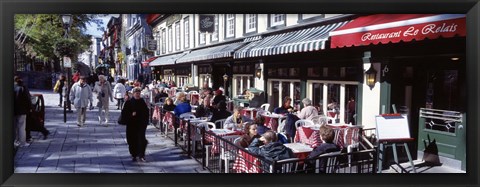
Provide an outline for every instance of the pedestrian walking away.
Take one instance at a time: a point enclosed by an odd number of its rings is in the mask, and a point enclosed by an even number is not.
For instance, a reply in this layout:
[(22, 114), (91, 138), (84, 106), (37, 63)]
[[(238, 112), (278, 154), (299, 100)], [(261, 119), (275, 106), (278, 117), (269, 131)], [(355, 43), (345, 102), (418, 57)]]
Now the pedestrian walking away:
[(125, 116), (127, 124), (126, 129), (126, 135), (129, 151), (132, 157), (132, 161), (137, 161), (137, 157), (143, 162), (145, 162), (145, 152), (148, 142), (145, 135), (148, 123), (149, 123), (149, 111), (148, 107), (143, 98), (141, 98), (141, 89), (138, 87), (133, 89), (133, 97), (127, 100), (122, 111), (122, 116)]
[(14, 88), (14, 116), (15, 134), (15, 138), (14, 145), (17, 146), (22, 147), (30, 145), (26, 141), (26, 116), (28, 112), (32, 111), (31, 95), (27, 87), (23, 85), (23, 81), (21, 77), (15, 75), (14, 80), (15, 81)]
[(125, 80), (120, 78), (119, 80), (118, 78), (116, 85), (114, 87), (114, 96), (117, 101), (117, 110), (122, 109), (123, 109), (124, 97), (125, 97), (126, 89), (124, 85), (125, 84)]
[(85, 124), (86, 116), (86, 110), (88, 105), (93, 102), (92, 90), (90, 86), (86, 83), (86, 79), (84, 76), (80, 76), (80, 80), (74, 84), (73, 85), (70, 92), (70, 100), (73, 101), (75, 107), (77, 112), (77, 126), (81, 127)]
[[(107, 78), (103, 75), (98, 75), (99, 81), (95, 83), (94, 92), (97, 93), (97, 98), (98, 116), (99, 124), (101, 125), (103, 120), (105, 121), (106, 126), (108, 126), (109, 118), (109, 99), (112, 103), (113, 101), (112, 90), (110, 84), (106, 79)], [(102, 119), (102, 113), (104, 114), (103, 117), (104, 119)]]

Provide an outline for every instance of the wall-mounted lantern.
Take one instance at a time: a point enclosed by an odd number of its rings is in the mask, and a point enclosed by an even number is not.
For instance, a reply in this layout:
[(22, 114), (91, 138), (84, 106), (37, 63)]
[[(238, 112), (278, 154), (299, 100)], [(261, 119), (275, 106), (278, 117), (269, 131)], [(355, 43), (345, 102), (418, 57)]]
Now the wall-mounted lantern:
[(260, 67), (261, 66), (258, 66), (255, 72), (255, 76), (260, 79), (261, 78), (262, 70)]
[(363, 62), (366, 63), (370, 63), (370, 67), (366, 72), (365, 70), (365, 75), (366, 85), (370, 87), (371, 91), (375, 85), (376, 81), (376, 76), (377, 72), (374, 68), (373, 62), (372, 64), (370, 61), (371, 53), (372, 52), (368, 51), (364, 53)]

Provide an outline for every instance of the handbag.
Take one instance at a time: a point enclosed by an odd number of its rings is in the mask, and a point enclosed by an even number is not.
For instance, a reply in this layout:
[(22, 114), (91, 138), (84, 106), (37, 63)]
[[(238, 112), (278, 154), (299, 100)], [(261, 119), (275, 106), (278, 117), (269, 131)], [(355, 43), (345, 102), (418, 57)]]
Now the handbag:
[(121, 112), (118, 118), (117, 123), (121, 125), (126, 125), (127, 123), (125, 117), (123, 117), (124, 115), (123, 116)]

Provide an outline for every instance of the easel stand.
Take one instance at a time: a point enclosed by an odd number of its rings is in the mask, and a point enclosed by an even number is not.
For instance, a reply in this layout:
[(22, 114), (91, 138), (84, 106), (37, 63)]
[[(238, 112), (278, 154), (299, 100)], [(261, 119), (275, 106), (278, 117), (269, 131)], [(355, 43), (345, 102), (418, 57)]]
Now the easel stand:
[(412, 139), (400, 139), (398, 140), (379, 140), (378, 163), (378, 173), (381, 173), (383, 169), (382, 168), (382, 163), (385, 157), (385, 152), (384, 152), (387, 147), (392, 147), (393, 154), (395, 163), (402, 171), (402, 173), (409, 173), (404, 167), (400, 165), (398, 158), (397, 149), (397, 144), (403, 144), (403, 146), (407, 155), (409, 162), (411, 165), (413, 173), (417, 173), (409, 150), (407, 142), (414, 140)]
[(408, 147), (407, 143), (415, 139), (410, 137), (408, 121), (406, 115), (396, 114), (383, 114), (375, 117), (376, 123), (376, 131), (378, 139), (379, 150), (378, 151), (378, 173), (382, 173), (382, 163), (385, 158), (385, 151), (384, 153), (386, 147), (392, 147), (395, 164), (402, 170), (402, 173), (408, 173), (406, 169), (401, 166), (398, 160), (397, 149), (397, 144), (403, 144), (414, 173), (417, 173), (411, 157)]

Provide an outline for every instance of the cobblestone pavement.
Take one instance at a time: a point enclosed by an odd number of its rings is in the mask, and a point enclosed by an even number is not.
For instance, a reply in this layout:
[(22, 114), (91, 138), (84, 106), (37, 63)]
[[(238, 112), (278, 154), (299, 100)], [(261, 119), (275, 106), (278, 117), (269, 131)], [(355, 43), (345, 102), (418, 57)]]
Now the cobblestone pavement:
[(76, 115), (74, 107), (73, 109), (74, 113), (68, 113), (66, 124), (63, 120), (63, 108), (58, 107), (58, 95), (49, 90), (31, 90), (31, 94), (43, 94), (45, 102), (45, 126), (51, 133), (46, 140), (43, 140), (43, 135), (39, 132), (31, 132), (33, 141), (29, 147), (21, 147), (16, 151), (14, 169), (14, 173), (208, 173), (208, 171), (203, 169), (199, 163), (183, 154), (181, 149), (174, 146), (174, 142), (167, 138), (161, 137), (157, 129), (149, 124), (146, 135), (149, 142), (146, 153), (146, 158), (147, 162), (132, 162), (126, 141), (125, 126), (116, 124), (116, 122), (121, 110), (116, 110), (116, 101), (110, 103), (110, 121), (108, 127), (104, 125), (99, 125), (97, 115), (98, 109), (88, 110), (85, 126), (79, 128), (76, 124)]

